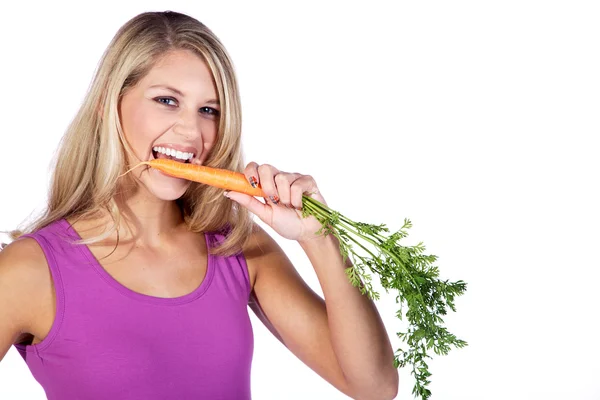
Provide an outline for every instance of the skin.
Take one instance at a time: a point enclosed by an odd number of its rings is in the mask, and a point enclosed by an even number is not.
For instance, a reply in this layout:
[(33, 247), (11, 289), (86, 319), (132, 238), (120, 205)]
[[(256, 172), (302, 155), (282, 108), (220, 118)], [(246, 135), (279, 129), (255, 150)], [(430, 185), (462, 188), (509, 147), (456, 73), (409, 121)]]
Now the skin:
[[(283, 237), (298, 242), (314, 267), (326, 300), (318, 296), (303, 280), (277, 243), (259, 225), (244, 251), (252, 288), (251, 307), (258, 317), (283, 344), (309, 367), (346, 395), (358, 399), (392, 399), (397, 395), (398, 373), (393, 366), (393, 350), (381, 319), (373, 303), (348, 281), (344, 271), (345, 267), (335, 238), (314, 236), (320, 225), (314, 218), (301, 218), (302, 193), (311, 192), (313, 197), (326, 204), (312, 176), (281, 171), (272, 165), (250, 162), (245, 169), (245, 175), (258, 181), (267, 195), (278, 201), (262, 201), (240, 193), (226, 192), (227, 197), (245, 207)], [(148, 168), (136, 170), (137, 183), (122, 187), (118, 199), (128, 223), (121, 226), (119, 245), (113, 253), (116, 235), (89, 247), (101, 264), (117, 281), (134, 291), (158, 297), (178, 297), (193, 291), (204, 280), (207, 264), (207, 252), (203, 235), (188, 232), (174, 200), (183, 194), (190, 183)], [(119, 111), (125, 135), (135, 153), (128, 156), (130, 164), (153, 158), (152, 147), (161, 144), (173, 144), (196, 149), (194, 163), (203, 163), (213, 145), (217, 134), (219, 105), (212, 76), (204, 61), (188, 51), (176, 51), (167, 55), (132, 89), (124, 95)], [(0, 359), (12, 344), (22, 340), (32, 340), (35, 345), (46, 337), (54, 321), (55, 297), (52, 281), (43, 253), (34, 241), (26, 238), (12, 243), (0, 253), (0, 321), (9, 321), (0, 325)], [(110, 217), (102, 216), (94, 220), (69, 222), (84, 239), (99, 233)], [(165, 85), (180, 90), (181, 95), (172, 91), (155, 85)]]

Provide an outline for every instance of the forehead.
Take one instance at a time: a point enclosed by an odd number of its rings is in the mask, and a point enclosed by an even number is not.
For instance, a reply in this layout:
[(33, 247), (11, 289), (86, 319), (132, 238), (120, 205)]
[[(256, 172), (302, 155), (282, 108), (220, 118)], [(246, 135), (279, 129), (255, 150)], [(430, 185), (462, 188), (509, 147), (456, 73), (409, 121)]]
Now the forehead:
[(203, 92), (209, 91), (216, 92), (214, 78), (209, 67), (203, 58), (188, 50), (176, 50), (168, 53), (164, 56), (160, 58), (140, 82), (140, 86), (146, 87), (158, 84), (169, 85), (175, 86), (182, 91), (185, 89), (187, 91), (201, 90)]

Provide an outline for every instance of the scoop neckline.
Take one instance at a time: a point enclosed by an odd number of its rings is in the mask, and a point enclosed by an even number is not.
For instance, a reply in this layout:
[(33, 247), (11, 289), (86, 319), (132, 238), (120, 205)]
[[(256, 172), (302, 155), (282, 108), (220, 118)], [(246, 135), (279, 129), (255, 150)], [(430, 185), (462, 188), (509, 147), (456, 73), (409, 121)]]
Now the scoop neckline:
[[(214, 255), (210, 255), (210, 243), (208, 233), (203, 233), (207, 249), (207, 268), (203, 279), (198, 286), (191, 293), (176, 297), (160, 297), (144, 294), (133, 290), (127, 287), (118, 281), (107, 272), (94, 255), (86, 244), (75, 245), (80, 248), (81, 252), (89, 261), (94, 270), (112, 287), (122, 294), (130, 298), (143, 302), (159, 305), (165, 305), (167, 306), (184, 304), (196, 300), (205, 294), (209, 287), (213, 279), (214, 273)], [(62, 223), (66, 226), (67, 231), (71, 232), (76, 240), (82, 240), (80, 235), (66, 219), (62, 219)]]

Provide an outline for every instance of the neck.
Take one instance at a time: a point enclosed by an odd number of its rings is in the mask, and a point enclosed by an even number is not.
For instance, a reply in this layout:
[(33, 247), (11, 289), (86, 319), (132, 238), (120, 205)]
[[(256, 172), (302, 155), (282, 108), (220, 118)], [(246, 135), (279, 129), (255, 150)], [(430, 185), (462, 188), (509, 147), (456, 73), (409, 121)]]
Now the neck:
[[(185, 227), (182, 213), (176, 202), (159, 199), (139, 187), (135, 189), (121, 187), (115, 199), (121, 215), (118, 227), (118, 232), (113, 233), (100, 243), (105, 245), (114, 246), (117, 242), (122, 245), (138, 247), (150, 247), (154, 248), (163, 246), (175, 232)], [(107, 211), (102, 211), (100, 217), (85, 221), (78, 221), (77, 226), (80, 235), (87, 237), (99, 235), (109, 226), (113, 223), (112, 218)]]
[(175, 201), (169, 201), (158, 199), (151, 195), (144, 195), (139, 193), (132, 196), (127, 196), (121, 195), (116, 198), (117, 203), (121, 211), (123, 222), (122, 220), (119, 227), (120, 231), (119, 234), (122, 239), (135, 242), (137, 246), (148, 247), (160, 246), (176, 230), (181, 228), (184, 221), (182, 213)]
[[(109, 236), (101, 241), (96, 245), (114, 247), (118, 244), (130, 247), (162, 248), (171, 239), (176, 232), (187, 229), (184, 223), (183, 215), (180, 208), (174, 200), (162, 200), (138, 186), (121, 186), (115, 198), (121, 216), (118, 227), (118, 233), (114, 232)], [(113, 219), (106, 209), (98, 210), (99, 213), (84, 219), (79, 219), (75, 217), (69, 221), (75, 228), (81, 237), (85, 239), (101, 235), (113, 224)]]

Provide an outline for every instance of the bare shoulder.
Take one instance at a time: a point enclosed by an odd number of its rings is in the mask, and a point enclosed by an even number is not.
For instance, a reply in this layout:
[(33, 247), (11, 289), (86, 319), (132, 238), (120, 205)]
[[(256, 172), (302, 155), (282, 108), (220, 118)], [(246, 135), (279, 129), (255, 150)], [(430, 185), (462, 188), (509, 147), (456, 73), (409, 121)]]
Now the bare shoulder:
[(6, 246), (0, 253), (0, 272), (1, 282), (6, 282), (11, 281), (11, 287), (18, 287), (21, 289), (26, 289), (41, 282), (45, 282), (44, 278), (50, 276), (47, 263), (46, 258), (39, 244), (33, 238), (23, 238), (15, 241)]
[(243, 250), (244, 254), (247, 258), (258, 258), (266, 256), (274, 252), (283, 252), (277, 242), (258, 224), (254, 222), (252, 233)]
[(277, 242), (259, 225), (255, 223), (253, 227), (253, 231), (249, 239), (243, 249), (243, 253), (247, 263), (250, 277), (253, 289), (259, 269), (269, 268), (267, 267), (283, 263), (289, 264), (289, 260)]
[(45, 256), (40, 246), (33, 238), (23, 238), (13, 242), (0, 251), (0, 321), (8, 321), (8, 325), (0, 324), (0, 345), (9, 338), (15, 340), (14, 335), (29, 331), (39, 312), (41, 304), (45, 304), (53, 292), (53, 286), (51, 276)]

